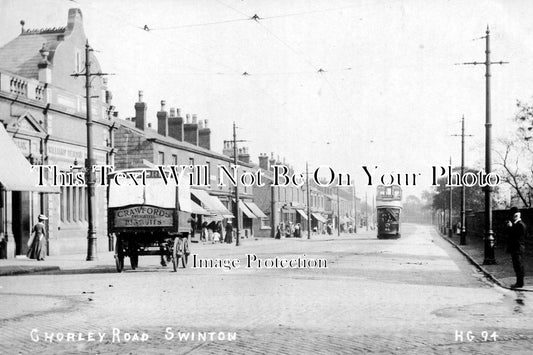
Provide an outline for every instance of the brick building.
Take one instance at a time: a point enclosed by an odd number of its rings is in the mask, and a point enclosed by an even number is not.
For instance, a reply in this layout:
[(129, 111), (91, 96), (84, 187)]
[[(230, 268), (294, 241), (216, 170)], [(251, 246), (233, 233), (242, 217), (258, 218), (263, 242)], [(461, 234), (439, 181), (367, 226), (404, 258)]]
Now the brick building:
[[(85, 46), (87, 39), (84, 32), (82, 12), (78, 9), (69, 9), (67, 26), (35, 30), (22, 28), (20, 35), (0, 48), (0, 129), (2, 146), (17, 146), (18, 152), (10, 156), (2, 154), (0, 160), (0, 202), (0, 234), (3, 238), (3, 256), (25, 255), (27, 248), (26, 243), (32, 226), (40, 213), (48, 215), (48, 254), (85, 252), (87, 244), (86, 186), (65, 186), (52, 191), (36, 187), (29, 171), (14, 182), (9, 175), (11, 166), (25, 167), (29, 162), (38, 165), (55, 165), (61, 171), (70, 171), (72, 165), (83, 165), (86, 157), (86, 113), (84, 80), (70, 75), (82, 72), (85, 64)], [(92, 82), (92, 91), (97, 98), (92, 99), (94, 156), (98, 164), (112, 163), (111, 149), (113, 121), (110, 117), (109, 95), (103, 78), (95, 77)], [(96, 214), (95, 223), (98, 240), (98, 249), (107, 250), (106, 215), (106, 189), (96, 189)], [(91, 51), (90, 60), (94, 72), (101, 70), (97, 59)]]
[[(116, 150), (115, 163), (115, 169), (121, 169), (149, 167), (155, 165), (185, 165), (201, 167), (207, 167), (207, 177), (201, 181), (195, 181), (191, 198), (193, 202), (207, 210), (209, 216), (198, 214), (197, 222), (201, 225), (202, 221), (213, 222), (221, 221), (222, 225), (236, 213), (236, 204), (234, 198), (235, 187), (225, 177), (223, 186), (219, 185), (218, 167), (225, 166), (229, 171), (234, 159), (230, 156), (211, 151), (211, 132), (208, 126), (208, 120), (198, 120), (197, 114), (187, 114), (183, 117), (180, 108), (171, 108), (167, 110), (165, 101), (161, 101), (161, 107), (157, 114), (157, 128), (153, 128), (148, 124), (146, 115), (147, 107), (140, 90), (138, 101), (135, 105), (135, 117), (124, 120), (120, 120), (115, 135), (114, 145)], [(254, 203), (253, 187), (238, 184), (239, 192), (239, 220), (242, 233), (242, 237), (252, 237), (254, 229), (254, 224), (264, 215)], [(247, 151), (242, 151), (238, 157), (239, 175), (243, 173), (255, 172), (257, 167), (250, 162)]]

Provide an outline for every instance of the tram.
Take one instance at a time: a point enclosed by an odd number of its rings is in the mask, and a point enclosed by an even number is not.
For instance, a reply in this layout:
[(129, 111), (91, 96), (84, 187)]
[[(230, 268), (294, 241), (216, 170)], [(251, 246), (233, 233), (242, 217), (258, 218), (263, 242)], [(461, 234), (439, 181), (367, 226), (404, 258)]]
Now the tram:
[(394, 239), (400, 238), (401, 234), (401, 225), (402, 195), (402, 190), (400, 186), (396, 185), (386, 186), (380, 184), (377, 188), (376, 200), (377, 216), (377, 239), (395, 238)]

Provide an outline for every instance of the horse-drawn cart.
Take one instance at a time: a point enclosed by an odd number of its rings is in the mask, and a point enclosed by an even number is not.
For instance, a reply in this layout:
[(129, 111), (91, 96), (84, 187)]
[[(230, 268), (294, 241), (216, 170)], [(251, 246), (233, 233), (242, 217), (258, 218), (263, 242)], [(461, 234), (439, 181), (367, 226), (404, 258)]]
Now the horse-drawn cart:
[[(186, 268), (189, 251), (190, 211), (190, 193), (189, 186), (184, 184), (177, 185), (168, 180), (163, 181), (158, 170), (150, 169), (140, 170), (136, 169), (115, 172), (109, 176), (108, 226), (108, 232), (115, 236), (115, 260), (117, 272), (123, 272), (125, 257), (129, 257), (131, 267), (134, 271), (138, 267), (139, 255), (160, 255), (162, 266), (171, 261), (175, 272), (180, 264)], [(121, 174), (120, 178), (116, 178), (116, 174)]]

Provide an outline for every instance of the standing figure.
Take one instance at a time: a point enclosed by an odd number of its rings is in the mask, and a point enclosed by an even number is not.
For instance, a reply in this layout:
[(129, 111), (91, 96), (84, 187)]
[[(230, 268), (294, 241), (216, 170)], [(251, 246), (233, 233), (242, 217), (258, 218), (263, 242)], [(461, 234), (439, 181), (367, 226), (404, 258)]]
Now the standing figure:
[(31, 259), (35, 259), (39, 261), (44, 260), (46, 253), (46, 237), (44, 221), (48, 219), (45, 215), (42, 214), (38, 216), (38, 222), (34, 226), (30, 238), (28, 242), (29, 249), (27, 253), (27, 257)]
[(233, 228), (232, 224), (230, 220), (228, 220), (228, 221), (225, 228), (226, 229), (225, 242), (229, 244), (232, 244), (233, 238), (232, 239)]
[(509, 229), (508, 243), (507, 246), (507, 251), (511, 254), (513, 266), (516, 276), (516, 283), (510, 287), (513, 288), (520, 288), (524, 286), (524, 280), (525, 272), (524, 274), (523, 256), (525, 249), (525, 241), (526, 229), (525, 225), (521, 220), (521, 216), (518, 208), (512, 207), (510, 210), (510, 220), (506, 222)]

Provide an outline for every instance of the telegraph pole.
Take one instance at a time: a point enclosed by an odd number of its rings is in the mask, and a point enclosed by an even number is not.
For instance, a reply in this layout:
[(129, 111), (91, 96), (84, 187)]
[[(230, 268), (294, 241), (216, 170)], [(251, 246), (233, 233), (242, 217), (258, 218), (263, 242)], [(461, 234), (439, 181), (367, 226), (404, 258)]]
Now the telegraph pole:
[[(461, 208), (460, 215), (461, 220), (460, 241), (460, 245), (466, 245), (466, 227), (465, 204), (465, 187), (463, 183), (462, 184), (462, 179), (464, 175), (465, 163), (465, 154), (464, 150), (465, 146), (465, 136), (471, 137), (473, 135), (465, 135), (465, 125), (464, 114), (462, 117), (461, 140), (461, 205), (460, 210)], [(460, 136), (458, 135), (452, 135), (455, 136)]]
[(91, 76), (97, 76), (112, 75), (107, 73), (91, 73), (91, 64), (89, 56), (92, 50), (87, 39), (85, 47), (85, 73), (78, 73), (70, 75), (76, 77), (81, 76), (85, 76), (86, 102), (86, 124), (87, 146), (87, 158), (85, 161), (86, 176), (87, 192), (88, 230), (87, 237), (87, 254), (86, 261), (97, 260), (97, 240), (94, 222), (95, 179), (92, 168), (95, 163), (93, 156), (93, 144), (92, 129), (93, 123), (92, 119), (91, 96)]
[(353, 187), (353, 192), (354, 216), (354, 224), (353, 229), (354, 233), (357, 233), (357, 222), (356, 217), (357, 213), (356, 196), (355, 183)]
[[(449, 189), (449, 220), (448, 237), (451, 238), (452, 238), (453, 234), (452, 227), (452, 203), (453, 193), (452, 186), (450, 186)], [(452, 160), (450, 156), (449, 164), (450, 162), (450, 170), (452, 165)]]
[[(239, 203), (240, 205), (239, 197), (238, 184), (237, 184), (234, 191), (235, 205), (236, 235), (236, 246), (240, 246), (240, 235), (239, 214)], [(247, 140), (236, 140), (236, 128), (238, 128), (233, 121), (233, 139), (230, 141), (224, 140), (224, 143), (233, 143), (233, 156), (234, 154), (233, 160), (235, 168), (237, 169), (238, 160), (237, 151), (237, 142), (247, 142)], [(274, 188), (272, 185), (271, 195), (275, 194), (274, 193)], [(272, 217), (274, 215), (274, 211), (272, 211)], [(273, 218), (274, 221), (274, 216)]]
[(368, 200), (367, 191), (365, 191), (365, 217), (366, 231), (368, 231)]
[(309, 177), (308, 166), (308, 162), (306, 162), (306, 178), (307, 198), (307, 218), (308, 216), (307, 223), (307, 239), (311, 239), (311, 221), (310, 202), (310, 194)]
[[(235, 211), (236, 229), (236, 246), (240, 246), (240, 235), (239, 214), (239, 205), (240, 203), (239, 198), (238, 183), (235, 187), (235, 195), (236, 207)], [(234, 163), (236, 170), (237, 168), (237, 149), (236, 130), (236, 126), (234, 121), (233, 123), (233, 141), (234, 159)]]
[[(502, 62), (504, 61), (494, 62), (490, 62), (490, 32), (489, 27), (487, 24), (486, 35), (480, 38), (485, 38), (486, 46), (486, 57), (484, 62), (466, 62), (460, 64), (467, 65), (485, 65), (486, 71), (485, 75), (486, 81), (486, 108), (486, 119), (485, 126), (486, 130), (485, 135), (485, 173), (488, 174), (491, 172), (491, 129), (492, 125), (491, 120), (491, 100), (490, 81), (491, 73), (490, 68), (491, 64), (507, 64), (510, 62)], [(488, 186), (484, 186), (485, 196), (485, 219), (484, 258), (483, 264), (487, 265), (496, 264), (494, 249), (494, 239), (492, 227), (492, 196), (491, 198), (492, 187)]]
[(337, 221), (337, 225), (338, 235), (340, 238), (340, 227), (341, 223), (340, 218), (340, 201), (339, 190), (339, 186), (337, 185)]

